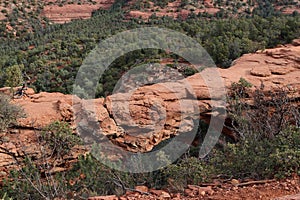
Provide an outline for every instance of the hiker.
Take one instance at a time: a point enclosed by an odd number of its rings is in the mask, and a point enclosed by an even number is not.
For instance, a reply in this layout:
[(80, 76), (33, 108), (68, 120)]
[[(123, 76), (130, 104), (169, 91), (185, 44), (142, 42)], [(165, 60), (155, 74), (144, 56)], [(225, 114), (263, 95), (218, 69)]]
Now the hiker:
[(16, 95), (20, 98), (24, 96), (24, 95), (28, 97), (28, 94), (26, 94), (25, 90), (27, 90), (27, 87), (25, 83), (23, 83), (22, 88), (18, 89), (17, 92), (13, 95), (15, 96)]

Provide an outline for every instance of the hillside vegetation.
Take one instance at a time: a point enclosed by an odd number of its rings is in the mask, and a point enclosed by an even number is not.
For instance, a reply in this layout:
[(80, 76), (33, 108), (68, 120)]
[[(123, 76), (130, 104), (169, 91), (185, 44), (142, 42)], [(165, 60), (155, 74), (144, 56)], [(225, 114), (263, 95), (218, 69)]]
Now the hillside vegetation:
[[(122, 8), (127, 6), (124, 1), (118, 1), (108, 10), (103, 10), (95, 11), (92, 18), (87, 20), (79, 20), (63, 25), (50, 25), (37, 27), (33, 33), (27, 33), (15, 39), (3, 38), (0, 45), (0, 87), (5, 86), (6, 75), (8, 70), (13, 67), (17, 67), (22, 71), (24, 81), (28, 81), (37, 92), (42, 91), (56, 91), (66, 93), (71, 93), (73, 81), (78, 69), (89, 52), (94, 49), (97, 43), (112, 35), (125, 30), (146, 26), (155, 26), (164, 27), (184, 33), (198, 41), (208, 52), (219, 67), (229, 67), (234, 60), (243, 54), (253, 52), (257, 50), (277, 46), (275, 45), (291, 42), (292, 39), (300, 37), (300, 15), (295, 13), (292, 15), (286, 15), (275, 12), (270, 12), (269, 16), (262, 16), (266, 8), (262, 7), (259, 12), (237, 18), (230, 17), (220, 20), (218, 15), (212, 18), (204, 17), (195, 15), (191, 15), (185, 20), (175, 19), (168, 17), (161, 17), (152, 16), (149, 20), (145, 21), (133, 18), (127, 20), (126, 13)], [(172, 58), (175, 62), (180, 59), (178, 56), (158, 50), (141, 50), (130, 53), (116, 60), (111, 66), (109, 71), (100, 79), (100, 83), (97, 90), (97, 97), (106, 96), (111, 93), (113, 87), (116, 82), (124, 72), (138, 64), (153, 62), (157, 61), (163, 58)], [(39, 23), (31, 22), (32, 27)]]
[[(162, 150), (157, 156), (158, 162), (170, 164), (168, 166), (151, 172), (138, 174), (122, 172), (109, 168), (83, 149), (79, 149), (83, 146), (73, 126), (74, 118), (78, 119), (92, 116), (94, 112), (87, 112), (80, 116), (73, 116), (72, 95), (63, 95), (72, 93), (74, 81), (79, 68), (87, 56), (100, 42), (113, 35), (129, 29), (154, 26), (166, 28), (180, 32), (193, 38), (207, 50), (219, 68), (229, 68), (235, 60), (245, 54), (289, 43), (296, 38), (300, 38), (300, 27), (299, 2), (292, 0), (221, 1), (165, 0), (138, 0), (134, 1), (116, 0), (109, 8), (92, 11), (91, 18), (84, 20), (74, 20), (66, 24), (55, 24), (45, 17), (45, 6), (57, 6), (64, 9), (71, 5), (94, 5), (101, 1), (33, 1), (1, 1), (0, 44), (0, 87), (16, 87), (25, 82), (37, 92), (60, 92), (65, 94), (53, 93), (32, 94), (32, 98), (27, 99), (31, 106), (27, 107), (35, 115), (22, 126), (17, 124), (24, 116), (24, 112), (17, 104), (24, 105), (24, 98), (14, 99), (14, 105), (7, 96), (0, 96), (0, 153), (5, 156), (3, 167), (8, 167), (0, 175), (5, 178), (0, 185), (0, 198), (27, 199), (87, 199), (92, 196), (114, 194), (120, 196), (139, 185), (183, 193), (187, 187), (216, 181), (223, 182), (236, 178), (236, 188), (240, 181), (268, 179), (299, 176), (300, 162), (299, 96), (293, 98), (293, 86), (266, 91), (263, 85), (256, 87), (242, 78), (228, 87), (227, 106), (228, 115), (226, 127), (235, 137), (229, 137), (222, 135), (218, 144), (205, 158), (200, 158), (199, 149), (208, 128), (204, 121), (191, 128), (197, 130), (196, 143), (172, 164), (168, 154)], [(187, 61), (175, 54), (159, 49), (140, 49), (126, 54), (116, 59), (99, 79), (96, 97), (105, 97), (111, 94), (116, 83), (126, 71), (142, 64), (149, 66), (156, 62), (180, 70), (185, 77), (193, 75), (196, 71), (188, 65)], [(273, 65), (276, 65), (276, 71), (266, 71), (279, 79), (268, 81), (278, 85), (284, 84), (279, 75), (288, 75), (292, 73), (297, 77), (298, 64), (297, 50), (279, 62), (276, 58), (281, 56), (280, 51), (286, 52), (293, 51), (287, 48), (279, 50), (279, 54), (274, 53)], [(103, 99), (98, 99), (103, 117), (98, 120), (108, 129), (119, 128)], [(174, 113), (169, 123), (181, 123), (183, 119), (176, 120), (174, 115), (179, 113), (173, 97), (169, 97), (167, 102)], [(136, 160), (134, 168), (145, 169), (153, 160), (139, 165), (140, 153), (130, 158)], [(172, 140), (170, 135), (153, 148), (153, 152)], [(196, 100), (203, 100), (207, 113), (211, 113), (212, 108), (206, 97), (200, 98)], [(135, 104), (151, 110), (154, 106), (143, 100)], [(126, 158), (117, 157), (108, 161), (113, 165)], [(81, 99), (82, 104), (77, 103), (77, 107), (87, 107), (88, 101)], [(90, 79), (84, 79), (83, 88), (92, 84)], [(256, 77), (263, 78), (260, 72), (251, 70)], [(143, 109), (137, 109), (136, 116), (145, 114)], [(35, 124), (34, 117), (41, 119), (45, 123)], [(189, 99), (191, 95), (187, 89), (183, 98)], [(121, 136), (112, 131), (111, 140)], [(45, 106), (36, 111), (38, 102)], [(7, 163), (7, 157), (13, 160), (14, 164)], [(98, 145), (90, 148), (97, 153)], [(84, 124), (79, 127), (84, 131), (87, 126)], [(260, 62), (253, 61), (258, 69)], [(60, 121), (50, 122), (55, 117)], [(128, 146), (136, 147), (129, 141)], [(293, 60), (290, 67), (288, 59)], [(63, 100), (63, 96), (68, 96), (67, 100)], [(20, 134), (27, 132), (26, 137)], [(125, 139), (118, 143), (121, 146)], [(264, 54), (273, 54), (269, 51)], [(108, 119), (107, 125), (103, 122)], [(194, 79), (197, 84), (199, 79)]]

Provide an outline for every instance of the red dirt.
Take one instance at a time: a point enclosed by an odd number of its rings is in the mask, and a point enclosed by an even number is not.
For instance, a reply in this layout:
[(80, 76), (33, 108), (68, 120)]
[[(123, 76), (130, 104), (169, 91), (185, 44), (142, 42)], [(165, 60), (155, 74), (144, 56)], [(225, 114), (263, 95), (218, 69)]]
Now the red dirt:
[(244, 187), (238, 187), (233, 184), (229, 183), (223, 184), (216, 186), (212, 186), (202, 187), (194, 185), (189, 185), (184, 191), (184, 193), (178, 193), (166, 192), (170, 189), (161, 190), (157, 190), (149, 189), (144, 186), (138, 186), (135, 191), (128, 191), (123, 197), (118, 197), (114, 195), (108, 196), (101, 196), (88, 198), (91, 200), (128, 200), (126, 199), (135, 200), (141, 199), (145, 200), (164, 199), (189, 200), (197, 200), (201, 199), (206, 200), (256, 200), (260, 199), (265, 200), (300, 200), (300, 185), (299, 176), (295, 176), (295, 177), (279, 181), (274, 181), (269, 183), (259, 184), (255, 184)]
[(236, 200), (240, 199), (247, 200), (253, 200), (260, 199), (264, 200), (273, 199), (278, 197), (282, 197), (288, 195), (292, 195), (296, 194), (300, 192), (300, 184), (299, 177), (293, 177), (295, 178), (278, 181), (277, 181), (269, 183), (258, 185), (260, 184), (256, 184), (244, 187), (237, 187), (233, 185), (222, 185), (221, 188), (217, 188), (215, 194), (214, 194), (210, 196), (208, 195), (202, 199), (209, 199), (220, 200), (218, 199), (227, 200)]

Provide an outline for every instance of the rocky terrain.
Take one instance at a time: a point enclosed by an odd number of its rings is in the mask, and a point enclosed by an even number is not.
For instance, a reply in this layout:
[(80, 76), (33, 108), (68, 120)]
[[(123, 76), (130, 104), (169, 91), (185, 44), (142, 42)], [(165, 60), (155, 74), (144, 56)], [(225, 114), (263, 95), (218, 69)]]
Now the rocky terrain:
[[(19, 126), (13, 129), (5, 135), (7, 143), (1, 144), (16, 152), (21, 148), (29, 146), (30, 152), (35, 153), (34, 145), (28, 145), (34, 143), (34, 132), (40, 129), (55, 120), (63, 120), (71, 123), (73, 127), (81, 123), (86, 123), (86, 117), (91, 121), (98, 122), (103, 134), (107, 136), (116, 144), (129, 151), (136, 152), (145, 152), (150, 150), (164, 140), (179, 134), (191, 131), (193, 128), (193, 119), (198, 118), (198, 114), (193, 113), (194, 111), (191, 105), (197, 105), (200, 112), (200, 118), (208, 122), (212, 114), (219, 116), (221, 120), (225, 117), (221, 114), (211, 113), (214, 106), (225, 106), (217, 103), (218, 99), (211, 100), (209, 90), (203, 78), (205, 73), (211, 69), (207, 68), (202, 72), (189, 77), (181, 81), (150, 85), (139, 88), (133, 93), (118, 93), (108, 97), (92, 100), (83, 100), (71, 95), (66, 95), (59, 93), (48, 93), (44, 92), (36, 94), (32, 90), (28, 90), (29, 98), (14, 99), (13, 102), (23, 107), (28, 117), (19, 120)], [(300, 40), (294, 40), (293, 44), (282, 46), (272, 49), (268, 49), (251, 54), (247, 54), (235, 61), (233, 66), (228, 69), (218, 69), (220, 75), (223, 79), (227, 88), (234, 82), (238, 82), (240, 78), (244, 78), (256, 87), (260, 87), (262, 81), (266, 90), (271, 90), (281, 87), (288, 87), (292, 96), (300, 98)], [(1, 155), (0, 159), (0, 167), (6, 167), (10, 165), (11, 161), (8, 157)], [(224, 128), (223, 133), (229, 136), (234, 137), (233, 133)], [(9, 88), (2, 88), (1, 91), (9, 94)], [(188, 82), (194, 93), (189, 89), (184, 88)]]
[[(260, 3), (257, 1), (248, 1), (244, 0), (240, 1), (230, 1), (232, 2), (220, 1), (207, 0), (199, 1), (186, 1), (182, 0), (164, 1), (159, 2), (154, 0), (150, 1), (148, 0), (133, 0), (128, 2), (128, 6), (125, 7), (125, 11), (127, 9), (129, 10), (128, 15), (129, 18), (141, 18), (145, 20), (154, 15), (158, 17), (166, 16), (174, 18), (178, 18), (185, 19), (191, 14), (196, 14), (194, 15), (203, 14), (204, 17), (209, 15), (214, 16), (220, 11), (226, 13), (231, 16), (236, 16), (239, 14), (251, 13), (254, 9), (254, 8), (258, 7)], [(287, 14), (291, 14), (295, 11), (299, 11), (299, 2), (291, 3), (291, 1), (289, 5), (278, 5), (278, 2), (273, 5), (275, 9), (283, 13)]]
[(167, 5), (163, 7), (154, 4), (153, 2), (149, 1), (143, 1), (144, 5), (146, 4), (150, 5), (147, 7), (145, 6), (141, 9), (135, 10), (131, 10), (128, 14), (129, 17), (139, 18), (140, 17), (143, 19), (147, 19), (152, 15), (154, 14), (159, 17), (166, 16), (168, 16), (174, 18), (181, 18), (185, 19), (188, 15), (192, 13), (197, 14), (201, 13), (216, 14), (221, 9), (214, 6), (213, 2), (209, 0), (201, 2), (199, 1), (197, 5), (191, 5), (181, 6), (181, 0), (175, 0), (177, 1), (167, 3)]
[[(6, 29), (5, 36), (9, 35), (16, 37), (25, 33), (34, 32), (37, 27), (45, 27), (48, 22), (53, 23), (67, 23), (73, 20), (80, 19), (86, 19), (91, 17), (93, 11), (100, 9), (109, 9), (115, 2), (115, 0), (90, 0), (74, 1), (68, 0), (62, 1), (48, 0), (38, 1), (38, 2), (27, 0), (19, 1), (8, 0), (0, 2), (0, 24)], [(126, 14), (127, 18), (139, 18), (146, 20), (153, 15), (158, 17), (167, 16), (174, 18), (186, 19), (191, 14), (202, 14), (203, 17), (214, 16), (218, 13), (222, 16), (238, 16), (238, 14), (249, 14), (260, 4), (255, 1), (250, 1), (251, 3), (245, 0), (241, 1), (233, 1), (229, 3), (225, 3), (225, 1), (214, 1), (210, 0), (198, 1), (185, 1), (181, 0), (167, 1), (159, 2), (161, 1), (137, 0), (131, 0), (126, 2), (125, 6), (123, 8)], [(295, 11), (300, 12), (300, 8), (299, 1), (289, 1), (284, 4), (277, 2), (272, 5), (274, 9), (285, 14), (291, 14)]]
[(97, 10), (101, 8), (104, 9), (108, 9), (114, 2), (114, 0), (95, 0), (97, 1), (89, 2), (84, 2), (79, 4), (75, 4), (71, 3), (70, 4), (66, 3), (62, 5), (58, 5), (53, 2), (53, 4), (47, 3), (49, 4), (45, 5), (41, 14), (49, 19), (51, 22), (56, 23), (66, 23), (76, 19), (86, 19), (91, 17), (93, 11)]
[(19, 37), (26, 33), (32, 33), (42, 29), (53, 23), (67, 23), (73, 20), (78, 19), (86, 19), (91, 17), (93, 11), (100, 9), (109, 9), (114, 2), (114, 0), (97, 0), (93, 1), (89, 0), (77, 1), (62, 1), (48, 0), (38, 1), (24, 0), (20, 1), (6, 0), (4, 1), (0, 1), (0, 15), (1, 37), (7, 38), (8, 36), (13, 37)]
[[(239, 1), (232, 1), (232, 3), (227, 5), (223, 2), (217, 3), (211, 0), (197, 1), (188, 1), (186, 2), (181, 0), (169, 1), (166, 3), (156, 3), (156, 1), (142, 0), (144, 1), (136, 0), (127, 1), (127, 4), (124, 8), (124, 10), (128, 11), (127, 18), (141, 18), (145, 20), (154, 15), (160, 17), (164, 16), (168, 16), (174, 18), (179, 18), (186, 19), (190, 13), (197, 14), (202, 13), (214, 15), (222, 10), (228, 11), (229, 13), (236, 7), (238, 7), (236, 13), (252, 12), (254, 8), (258, 6), (258, 3), (253, 3), (253, 5), (248, 5), (246, 0), (238, 2)], [(73, 19), (85, 19), (90, 17), (92, 12), (100, 8), (107, 9), (114, 3), (114, 0), (98, 0), (91, 2), (87, 1), (80, 4), (69, 3), (66, 0), (66, 3), (57, 5), (53, 0), (52, 4), (47, 3), (43, 10), (42, 15), (48, 18), (55, 23), (62, 23), (69, 22)], [(299, 4), (297, 2), (293, 4), (286, 6), (278, 6), (277, 4), (273, 4), (276, 9), (281, 11), (286, 14), (291, 14), (295, 11), (300, 11)]]
[(137, 186), (134, 191), (128, 191), (124, 196), (118, 197), (114, 195), (110, 196), (101, 196), (89, 198), (91, 200), (119, 200), (140, 199), (151, 200), (155, 199), (196, 200), (202, 199), (205, 200), (238, 200), (242, 199), (249, 200), (257, 199), (266, 200), (296, 200), (300, 199), (300, 194), (296, 194), (300, 191), (299, 183), (299, 177), (293, 177), (295, 178), (286, 179), (281, 181), (269, 180), (258, 182), (260, 181), (250, 181), (246, 183), (239, 183), (239, 181), (234, 179), (227, 183), (223, 183), (217, 182), (207, 186), (188, 185), (188, 188), (185, 189), (183, 194), (177, 193), (170, 193), (168, 189), (164, 190), (158, 190), (150, 189), (144, 186)]
[[(19, 121), (19, 125), (3, 135), (3, 142), (0, 146), (5, 148), (19, 155), (26, 153), (32, 156), (39, 157), (39, 147), (36, 132), (54, 120), (63, 120), (69, 122), (75, 130), (76, 123), (88, 125), (90, 121), (99, 123), (102, 133), (110, 138), (113, 143), (129, 151), (136, 152), (144, 152), (149, 151), (163, 141), (178, 134), (191, 131), (193, 127), (193, 120), (199, 117), (191, 108), (193, 104), (198, 106), (200, 112), (200, 118), (208, 122), (212, 114), (224, 120), (224, 115), (212, 112), (213, 108), (217, 106), (221, 107), (226, 105), (218, 104), (220, 99), (210, 99), (209, 88), (204, 81), (205, 73), (212, 69), (207, 68), (201, 72), (180, 81), (143, 86), (132, 93), (118, 93), (108, 97), (91, 100), (83, 100), (73, 96), (59, 93), (48, 93), (44, 92), (36, 94), (31, 88), (27, 92), (29, 96), (19, 99), (14, 99), (13, 103), (17, 104), (24, 108), (27, 116)], [(228, 69), (217, 69), (227, 88), (234, 82), (238, 82), (240, 78), (244, 78), (256, 87), (260, 87), (262, 82), (266, 90), (273, 90), (279, 87), (287, 87), (292, 97), (300, 98), (300, 40), (294, 40), (292, 44), (282, 46), (272, 49), (268, 49), (245, 55), (235, 61), (232, 67)], [(5, 177), (15, 161), (8, 155), (0, 154), (0, 176)], [(77, 156), (88, 151), (83, 147), (76, 146), (68, 160), (76, 160)], [(283, 190), (280, 195), (288, 194), (299, 191), (299, 184), (292, 190)], [(234, 133), (224, 129), (222, 133), (234, 138)], [(244, 188), (236, 187), (228, 193), (237, 193)], [(0, 92), (9, 94), (10, 88), (2, 88)], [(257, 199), (266, 199), (262, 193)], [(248, 188), (246, 192), (250, 194), (252, 189)], [(227, 188), (221, 192), (227, 195)], [(270, 191), (276, 190), (272, 185)], [(191, 88), (185, 88), (187, 83)], [(65, 170), (64, 167), (56, 170)], [(253, 192), (257, 189), (253, 186)]]

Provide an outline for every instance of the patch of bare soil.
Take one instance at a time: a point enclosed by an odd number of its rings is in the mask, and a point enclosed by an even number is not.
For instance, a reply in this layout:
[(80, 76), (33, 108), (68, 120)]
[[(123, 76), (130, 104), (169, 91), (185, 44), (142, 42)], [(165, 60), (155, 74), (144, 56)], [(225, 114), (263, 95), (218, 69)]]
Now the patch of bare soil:
[(219, 184), (212, 184), (209, 186), (204, 186), (190, 185), (181, 193), (173, 193), (168, 191), (168, 188), (163, 190), (159, 190), (149, 189), (144, 186), (137, 186), (135, 189), (127, 191), (125, 195), (118, 197), (114, 195), (108, 196), (101, 196), (88, 198), (91, 200), (134, 200), (141, 199), (145, 200), (164, 199), (187, 200), (197, 200), (201, 199), (206, 200), (255, 200), (259, 199), (266, 200), (295, 200), (300, 199), (300, 185), (299, 176), (294, 176), (294, 177), (287, 179), (279, 181), (274, 180), (258, 181), (250, 181), (241, 183), (237, 180), (230, 180), (231, 183)]
[(294, 195), (300, 192), (300, 184), (299, 177), (295, 175), (295, 177), (288, 179), (266, 183), (260, 184), (251, 184), (243, 186), (243, 183), (237, 184), (225, 184), (220, 187), (215, 189), (215, 193), (212, 195), (207, 195), (202, 199), (211, 199), (220, 200), (218, 199), (227, 200), (236, 200), (240, 199), (247, 200), (254, 200), (258, 199), (267, 200), (275, 199), (279, 197), (283, 197), (289, 195)]

